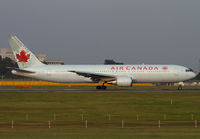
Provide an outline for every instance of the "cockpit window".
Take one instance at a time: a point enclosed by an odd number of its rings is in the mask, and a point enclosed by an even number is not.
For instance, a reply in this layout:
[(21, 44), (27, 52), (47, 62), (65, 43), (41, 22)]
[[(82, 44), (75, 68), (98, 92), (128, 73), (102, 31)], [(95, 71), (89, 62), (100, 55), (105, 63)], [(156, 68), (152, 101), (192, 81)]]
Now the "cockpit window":
[(187, 71), (185, 72), (192, 72), (194, 71), (190, 68), (185, 70)]

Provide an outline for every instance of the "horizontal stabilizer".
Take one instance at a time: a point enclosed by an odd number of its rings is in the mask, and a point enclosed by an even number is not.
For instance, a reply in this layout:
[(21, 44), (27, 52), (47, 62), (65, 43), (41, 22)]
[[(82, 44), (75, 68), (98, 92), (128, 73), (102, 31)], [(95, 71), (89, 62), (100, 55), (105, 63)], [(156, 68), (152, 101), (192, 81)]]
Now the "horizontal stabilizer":
[(13, 67), (7, 67), (7, 69), (15, 70), (15, 71), (23, 73), (34, 73), (36, 72), (26, 70)]

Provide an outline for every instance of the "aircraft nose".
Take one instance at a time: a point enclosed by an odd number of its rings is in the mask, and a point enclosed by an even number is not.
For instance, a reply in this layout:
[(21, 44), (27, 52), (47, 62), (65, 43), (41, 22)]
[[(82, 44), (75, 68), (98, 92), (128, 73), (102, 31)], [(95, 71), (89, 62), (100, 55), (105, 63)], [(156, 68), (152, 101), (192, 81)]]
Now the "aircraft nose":
[(200, 73), (198, 72), (193, 71), (191, 68), (186, 68), (185, 72), (186, 72), (187, 75), (186, 76), (188, 77), (188, 81), (190, 79), (192, 79), (198, 75)]
[(193, 72), (191, 74), (191, 78), (197, 77), (196, 76), (200, 73)]
[(193, 72), (195, 78), (200, 72)]

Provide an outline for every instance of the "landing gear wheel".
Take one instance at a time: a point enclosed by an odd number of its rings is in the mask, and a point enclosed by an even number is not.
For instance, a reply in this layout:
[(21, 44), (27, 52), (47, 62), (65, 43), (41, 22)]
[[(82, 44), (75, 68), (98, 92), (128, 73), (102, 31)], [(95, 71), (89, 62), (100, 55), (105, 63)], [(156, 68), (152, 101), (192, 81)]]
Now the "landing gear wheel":
[(106, 90), (107, 87), (105, 86), (100, 87), (104, 90)]
[(105, 86), (96, 86), (97, 91), (98, 90), (103, 89), (101, 90), (106, 90), (107, 87)]
[(101, 86), (96, 86), (96, 89), (99, 90), (101, 89)]

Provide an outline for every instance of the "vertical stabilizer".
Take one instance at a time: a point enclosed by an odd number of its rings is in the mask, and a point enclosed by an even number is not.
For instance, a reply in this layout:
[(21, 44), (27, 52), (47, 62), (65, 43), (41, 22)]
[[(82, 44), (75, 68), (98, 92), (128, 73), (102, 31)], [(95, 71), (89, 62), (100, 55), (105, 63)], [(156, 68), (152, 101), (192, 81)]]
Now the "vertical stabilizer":
[(23, 43), (15, 36), (9, 36), (9, 39), (8, 40), (13, 52), (14, 56), (19, 67), (19, 68), (23, 69), (21, 68), (26, 68), (34, 66), (39, 66), (44, 65), (44, 64), (40, 62), (36, 56), (30, 51), (29, 51)]

